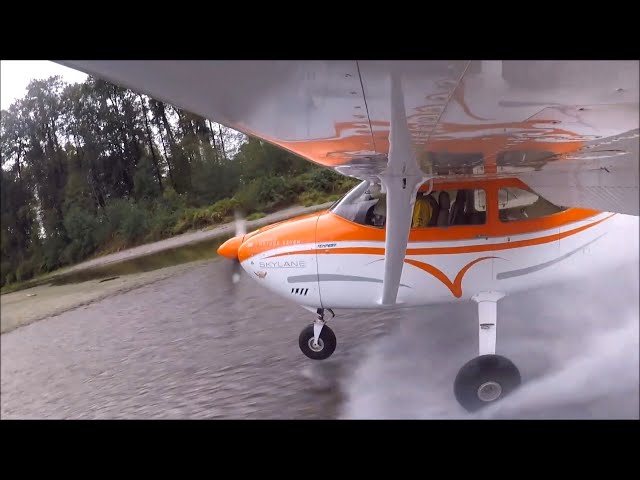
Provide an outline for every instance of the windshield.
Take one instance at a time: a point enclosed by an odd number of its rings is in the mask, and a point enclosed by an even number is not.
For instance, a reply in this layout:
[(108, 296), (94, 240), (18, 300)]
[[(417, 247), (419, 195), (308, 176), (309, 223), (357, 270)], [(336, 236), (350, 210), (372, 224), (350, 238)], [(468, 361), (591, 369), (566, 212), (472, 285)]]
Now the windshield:
[(330, 209), (333, 213), (353, 222), (364, 225), (383, 227), (386, 219), (386, 195), (381, 193), (380, 185), (365, 180), (350, 191), (337, 203)]

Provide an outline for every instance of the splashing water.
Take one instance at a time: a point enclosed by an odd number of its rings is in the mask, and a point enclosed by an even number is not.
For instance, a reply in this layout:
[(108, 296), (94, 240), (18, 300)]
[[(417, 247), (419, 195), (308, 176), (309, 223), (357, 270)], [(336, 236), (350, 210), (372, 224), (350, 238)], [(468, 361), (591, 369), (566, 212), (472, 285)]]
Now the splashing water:
[(638, 265), (631, 265), (627, 268), (603, 272), (595, 278), (506, 297), (498, 305), (497, 353), (510, 357), (520, 370), (524, 384), (512, 395), (474, 414), (469, 414), (458, 405), (453, 394), (453, 381), (460, 367), (477, 354), (477, 316), (475, 304), (443, 305), (405, 311), (392, 328), (390, 334), (371, 346), (343, 387), (347, 398), (340, 418), (355, 419), (433, 419), (452, 418), (501, 419), (522, 418), (623, 419), (639, 417), (639, 350)]

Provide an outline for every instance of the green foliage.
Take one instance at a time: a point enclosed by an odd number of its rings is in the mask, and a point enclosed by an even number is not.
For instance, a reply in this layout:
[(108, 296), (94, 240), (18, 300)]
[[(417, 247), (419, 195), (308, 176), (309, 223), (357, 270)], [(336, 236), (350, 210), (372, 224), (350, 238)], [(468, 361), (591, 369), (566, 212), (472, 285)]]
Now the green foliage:
[(262, 211), (269, 212), (281, 207), (294, 203), (298, 193), (302, 189), (299, 181), (295, 181), (291, 182), (291, 179), (280, 176), (276, 177), (272, 176), (255, 178), (248, 184), (240, 189), (234, 197), (245, 212), (258, 211)]
[(187, 203), (184, 195), (179, 194), (170, 186), (165, 188), (161, 198), (158, 200), (157, 204), (166, 209), (170, 212), (173, 213), (184, 210), (186, 207)]
[(238, 192), (234, 195), (234, 199), (238, 202), (243, 211), (248, 212), (254, 211), (260, 208), (260, 203), (257, 198), (259, 193), (259, 185), (257, 181), (253, 181), (248, 184), (240, 188)]
[(100, 243), (105, 242), (113, 238), (113, 235), (120, 231), (125, 219), (129, 214), (131, 207), (131, 205), (129, 201), (122, 199), (116, 199), (107, 204), (104, 215), (102, 219), (99, 235)]
[(352, 180), (315, 165), (281, 148), (255, 138), (249, 138), (190, 113), (137, 93), (90, 77), (83, 84), (65, 85), (58, 77), (30, 82), (27, 95), (2, 112), (0, 127), (0, 154), (3, 162), (0, 171), (1, 218), (0, 243), (0, 282), (2, 286), (87, 259), (92, 256), (233, 220), (235, 210), (241, 210), (251, 221), (277, 209), (296, 204), (308, 205), (325, 202), (343, 193), (356, 183)]
[(314, 190), (327, 193), (335, 192), (336, 185), (340, 179), (340, 176), (327, 169), (313, 169), (302, 176), (304, 183)]
[(219, 213), (220, 217), (223, 218), (233, 214), (236, 209), (240, 206), (237, 200), (230, 198), (226, 198), (217, 202), (211, 206), (211, 209)]
[(266, 214), (262, 212), (255, 212), (251, 214), (247, 217), (248, 222), (249, 221), (256, 220), (262, 218), (266, 216)]
[(16, 276), (15, 278), (16, 273), (12, 270), (14, 269), (9, 270), (9, 268), (6, 268), (2, 276), (3, 281), (3, 285), (8, 284), (14, 283), (16, 280)]
[(130, 204), (129, 208), (123, 218), (118, 232), (123, 236), (128, 243), (133, 244), (143, 237), (148, 228), (148, 223), (147, 214), (144, 208), (137, 204)]
[(177, 220), (178, 214), (177, 212), (171, 210), (158, 202), (152, 212), (152, 214), (147, 223), (148, 231), (143, 241), (150, 242), (157, 241), (172, 235), (174, 226)]
[(63, 253), (67, 245), (65, 239), (60, 236), (54, 236), (47, 238), (43, 241), (42, 252), (42, 261), (40, 267), (42, 272), (49, 272), (64, 265), (61, 252)]
[(222, 162), (215, 159), (211, 161), (204, 161), (195, 163), (192, 167), (192, 188), (191, 195), (193, 203), (199, 206), (210, 205), (222, 199), (231, 197), (238, 188), (240, 178), (237, 163), (228, 161)]
[(85, 258), (95, 250), (98, 244), (96, 236), (99, 222), (95, 216), (77, 206), (73, 206), (66, 214), (64, 220), (64, 224), (70, 243), (64, 248), (63, 257), (65, 263), (70, 263), (77, 262)]
[(136, 167), (136, 171), (133, 179), (134, 185), (134, 196), (137, 200), (154, 198), (159, 195), (160, 191), (159, 183), (155, 174), (151, 158), (145, 154)]
[(25, 260), (19, 264), (16, 270), (15, 275), (15, 280), (18, 282), (26, 280), (32, 278), (35, 270), (31, 260)]
[(208, 207), (186, 209), (179, 218), (173, 229), (173, 234), (179, 234), (191, 230), (199, 229), (211, 225), (222, 223), (225, 218), (233, 214), (234, 210), (240, 206), (239, 202), (234, 199), (223, 199)]
[(323, 193), (316, 190), (310, 190), (302, 193), (299, 198), (300, 203), (305, 206), (310, 206), (316, 204), (322, 203), (324, 197)]

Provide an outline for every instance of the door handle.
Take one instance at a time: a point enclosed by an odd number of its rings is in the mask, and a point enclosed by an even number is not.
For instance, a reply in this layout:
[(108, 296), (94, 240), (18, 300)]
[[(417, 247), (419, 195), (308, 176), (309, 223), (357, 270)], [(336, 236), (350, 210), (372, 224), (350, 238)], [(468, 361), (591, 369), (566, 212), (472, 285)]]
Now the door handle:
[(483, 235), (479, 234), (475, 236), (477, 237), (475, 238), (482, 239), (488, 240), (489, 237), (487, 235)]

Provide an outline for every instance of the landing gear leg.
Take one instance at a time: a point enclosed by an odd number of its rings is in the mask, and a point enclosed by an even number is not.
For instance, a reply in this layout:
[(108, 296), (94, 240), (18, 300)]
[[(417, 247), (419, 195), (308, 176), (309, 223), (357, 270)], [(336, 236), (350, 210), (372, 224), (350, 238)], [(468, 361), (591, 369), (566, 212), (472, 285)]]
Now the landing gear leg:
[(483, 292), (471, 298), (478, 304), (479, 336), (479, 356), (471, 360), (460, 369), (454, 383), (454, 391), (457, 401), (468, 411), (473, 412), (508, 395), (520, 385), (521, 381), (520, 373), (515, 365), (507, 358), (496, 354), (497, 312), (497, 302), (505, 296), (501, 292)]
[(323, 360), (331, 356), (335, 350), (337, 343), (336, 337), (333, 331), (326, 325), (326, 321), (324, 317), (325, 312), (329, 312), (334, 317), (335, 315), (331, 309), (317, 308), (317, 318), (314, 323), (304, 328), (300, 334), (299, 339), (299, 346), (301, 350), (308, 358), (316, 360)]

